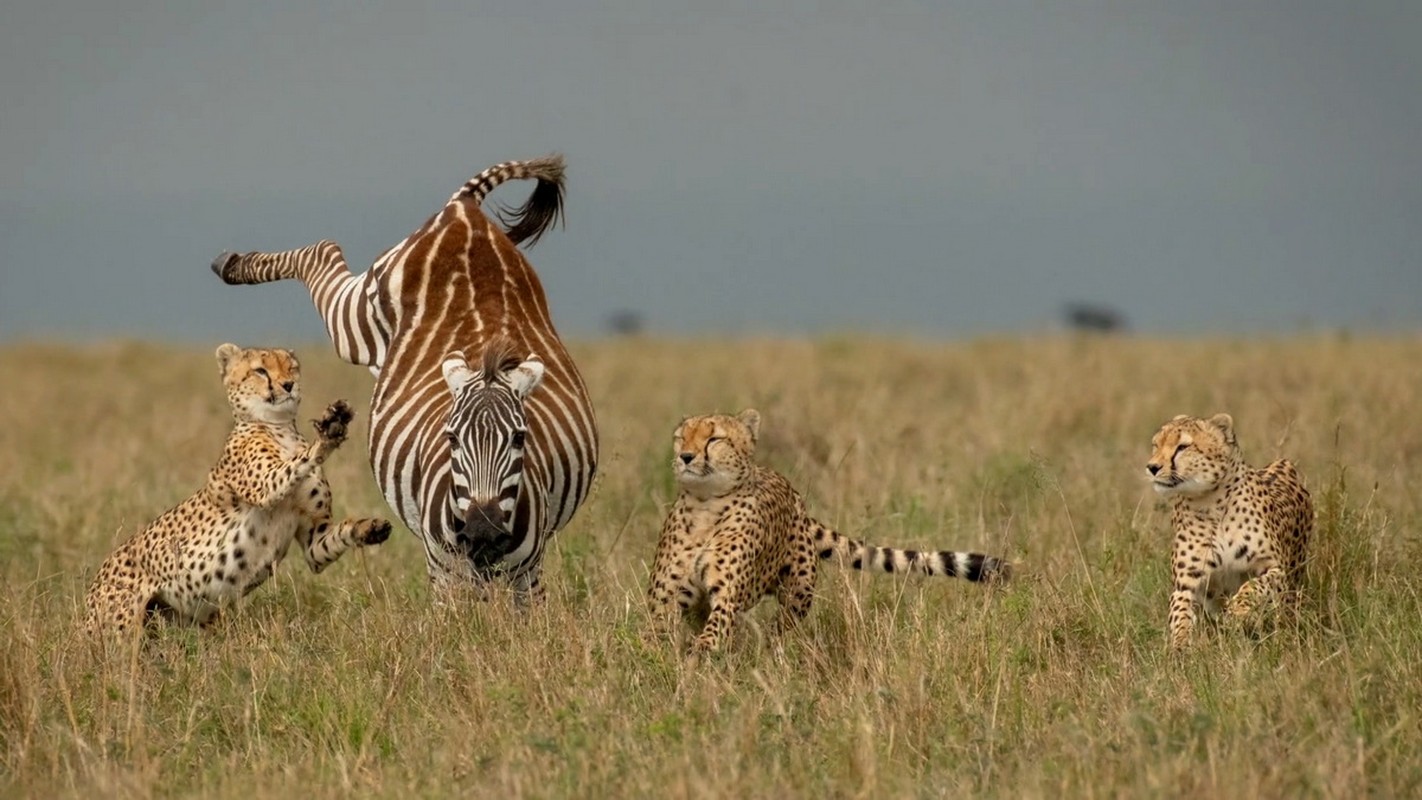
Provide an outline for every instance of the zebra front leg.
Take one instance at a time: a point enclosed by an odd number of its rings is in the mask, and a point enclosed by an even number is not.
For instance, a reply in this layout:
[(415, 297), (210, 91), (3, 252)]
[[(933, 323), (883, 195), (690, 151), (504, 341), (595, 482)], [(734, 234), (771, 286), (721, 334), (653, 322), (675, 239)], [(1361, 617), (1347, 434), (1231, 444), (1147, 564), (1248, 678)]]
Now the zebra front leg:
[(359, 277), (351, 274), (341, 248), (334, 242), (323, 240), (307, 247), (279, 252), (222, 253), (211, 264), (212, 271), (228, 285), (257, 284), (289, 279), (299, 280), (306, 286), (339, 356), (350, 363), (379, 368), (388, 343), (389, 325), (381, 318), (378, 304), (370, 302), (377, 277), (374, 268)]
[(513, 577), (511, 582), (513, 597), (516, 605), (522, 609), (528, 609), (542, 604), (546, 597), (546, 591), (541, 582), (541, 567), (536, 565)]

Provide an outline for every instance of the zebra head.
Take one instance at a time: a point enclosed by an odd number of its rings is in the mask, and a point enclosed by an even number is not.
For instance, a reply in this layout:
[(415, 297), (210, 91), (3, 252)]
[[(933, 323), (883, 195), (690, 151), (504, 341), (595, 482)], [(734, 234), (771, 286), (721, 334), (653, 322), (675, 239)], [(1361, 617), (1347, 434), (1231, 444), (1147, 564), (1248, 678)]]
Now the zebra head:
[(461, 352), (449, 353), (442, 362), (442, 373), (454, 400), (444, 430), (451, 453), (452, 492), (449, 499), (452, 522), (445, 532), (449, 544), (467, 553), (477, 567), (488, 568), (517, 548), (513, 525), (524, 465), (523, 458), (527, 428), (524, 400), (537, 387), (544, 374), (544, 363), (532, 354), (521, 362), (505, 347), (491, 346), (486, 350), (481, 370), (471, 369)]

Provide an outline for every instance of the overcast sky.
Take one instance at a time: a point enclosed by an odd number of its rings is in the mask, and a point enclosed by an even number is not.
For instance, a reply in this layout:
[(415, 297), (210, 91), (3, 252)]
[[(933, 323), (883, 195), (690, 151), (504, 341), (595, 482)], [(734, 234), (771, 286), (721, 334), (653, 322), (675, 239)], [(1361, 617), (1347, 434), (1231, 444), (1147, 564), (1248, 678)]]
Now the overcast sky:
[[(1422, 321), (1422, 2), (1062, 2), (702, 3), (685, 12), (666, 0), (470, 2), (333, 3), (21, 0), (0, 11), (0, 338), (131, 336), (260, 343), (321, 337), (319, 321), (298, 284), (226, 288), (206, 268), (218, 251), (293, 248), (326, 237), (342, 243), (357, 270), (424, 220), (467, 178), (492, 163), (560, 151), (568, 158), (567, 223), (530, 252), (564, 333), (595, 335), (616, 310), (640, 312), (651, 330), (684, 333), (870, 331), (952, 336), (1053, 327), (1070, 300), (1115, 306), (1139, 330), (1164, 333), (1269, 332), (1315, 327), (1417, 329)], [(512, 184), (494, 198), (520, 203), (528, 184)]]

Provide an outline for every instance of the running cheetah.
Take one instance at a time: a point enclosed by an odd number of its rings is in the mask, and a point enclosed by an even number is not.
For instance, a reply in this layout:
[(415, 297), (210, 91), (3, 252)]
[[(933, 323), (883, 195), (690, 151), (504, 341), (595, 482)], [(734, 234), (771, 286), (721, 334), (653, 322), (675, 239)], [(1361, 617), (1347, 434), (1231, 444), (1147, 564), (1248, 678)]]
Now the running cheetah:
[(1242, 622), (1263, 605), (1275, 599), (1296, 602), (1303, 576), (1307, 544), (1314, 523), (1311, 499), (1291, 461), (1277, 460), (1260, 470), (1247, 467), (1237, 444), (1232, 416), (1221, 413), (1205, 419), (1179, 415), (1163, 425), (1152, 439), (1153, 454), (1146, 465), (1156, 491), (1169, 499), (1174, 532), (1173, 587), (1169, 610), (1169, 644), (1177, 650), (1187, 644), (1196, 619), (1197, 605), (1213, 616), (1222, 607), (1227, 621)]
[(256, 588), (270, 576), (294, 539), (300, 543), (311, 571), (319, 572), (353, 546), (379, 544), (389, 536), (391, 524), (383, 519), (349, 519), (332, 527), (331, 493), (319, 466), (344, 441), (353, 412), (339, 399), (314, 424), (318, 439), (309, 445), (297, 431), (296, 418), (300, 397), (300, 367), (293, 353), (280, 349), (246, 349), (225, 343), (215, 351), (236, 425), (204, 487), (118, 547), (99, 568), (87, 596), (86, 627), (93, 632), (132, 633), (142, 629), (146, 620), (155, 612), (181, 623), (210, 626), (220, 609)]
[(765, 596), (774, 595), (780, 605), (780, 626), (784, 629), (805, 616), (811, 605), (819, 560), (837, 556), (855, 569), (953, 576), (977, 582), (1006, 580), (1012, 567), (1000, 558), (965, 552), (925, 552), (870, 546), (839, 534), (807, 515), (803, 499), (781, 474), (753, 462), (761, 415), (749, 408), (736, 416), (714, 414), (688, 417), (675, 429), (673, 468), (680, 487), (679, 495), (664, 524), (656, 550), (649, 591), (649, 605), (659, 622), (676, 616), (678, 611), (700, 629), (692, 644), (693, 655), (718, 649), (742, 613), (749, 611)]

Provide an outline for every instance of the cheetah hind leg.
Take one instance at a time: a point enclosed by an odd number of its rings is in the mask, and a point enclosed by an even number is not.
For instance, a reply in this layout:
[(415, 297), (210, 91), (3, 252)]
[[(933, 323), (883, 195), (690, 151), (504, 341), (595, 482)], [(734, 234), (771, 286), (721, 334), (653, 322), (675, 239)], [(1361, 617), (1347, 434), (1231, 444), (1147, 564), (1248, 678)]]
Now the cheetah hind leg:
[(813, 579), (808, 584), (804, 582), (784, 583), (776, 590), (776, 598), (779, 605), (779, 612), (777, 617), (779, 633), (783, 636), (794, 630), (808, 615), (813, 599)]
[(159, 587), (155, 582), (138, 575), (102, 573), (90, 591), (86, 600), (87, 611), (85, 619), (85, 628), (95, 634), (106, 632), (124, 635), (129, 635), (143, 630), (149, 616), (161, 603), (158, 599)]

